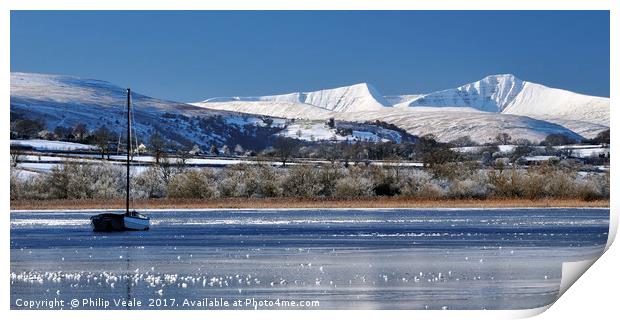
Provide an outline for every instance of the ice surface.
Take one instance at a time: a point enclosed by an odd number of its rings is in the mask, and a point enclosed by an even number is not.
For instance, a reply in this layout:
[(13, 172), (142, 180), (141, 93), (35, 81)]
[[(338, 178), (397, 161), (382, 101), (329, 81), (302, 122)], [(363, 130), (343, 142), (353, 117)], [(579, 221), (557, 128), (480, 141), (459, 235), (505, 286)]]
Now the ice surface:
[[(435, 210), (379, 209), (367, 210), (331, 209), (149, 211), (154, 226), (150, 231), (106, 234), (91, 232), (88, 219), (93, 211), (47, 212), (11, 212), (11, 253), (10, 276), (11, 299), (76, 298), (100, 297), (108, 299), (130, 297), (145, 301), (149, 298), (174, 298), (180, 301), (194, 298), (319, 300), (321, 309), (526, 309), (547, 305), (557, 299), (563, 262), (591, 259), (601, 254), (607, 239), (609, 209), (536, 209)], [(173, 309), (192, 308), (176, 305)]]

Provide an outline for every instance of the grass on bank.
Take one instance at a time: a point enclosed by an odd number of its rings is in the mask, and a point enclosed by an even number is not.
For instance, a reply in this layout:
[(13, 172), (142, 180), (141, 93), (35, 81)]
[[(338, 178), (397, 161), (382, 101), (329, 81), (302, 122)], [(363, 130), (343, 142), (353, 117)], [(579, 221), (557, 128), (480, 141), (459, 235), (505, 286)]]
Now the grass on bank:
[[(424, 200), (393, 197), (380, 197), (376, 198), (343, 200), (337, 199), (316, 199), (276, 198), (259, 199), (253, 198), (191, 199), (140, 199), (132, 202), (132, 207), (138, 209), (163, 209), (238, 208), (380, 208), (458, 208), (537, 207), (609, 207), (609, 200), (602, 200), (586, 201), (578, 199), (542, 199), (538, 200), (520, 199), (498, 199), (476, 200), (472, 199), (458, 200)], [(12, 200), (10, 204), (11, 210), (64, 209), (120, 209), (125, 207), (125, 199), (113, 199), (35, 200)]]

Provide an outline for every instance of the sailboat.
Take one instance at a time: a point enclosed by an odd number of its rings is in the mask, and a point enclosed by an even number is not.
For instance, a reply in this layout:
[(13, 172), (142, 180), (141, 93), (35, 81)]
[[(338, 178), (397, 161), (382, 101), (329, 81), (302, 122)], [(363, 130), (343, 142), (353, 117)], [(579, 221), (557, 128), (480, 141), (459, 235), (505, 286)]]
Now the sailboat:
[(131, 144), (131, 89), (127, 88), (127, 134), (126, 185), (126, 209), (124, 213), (103, 213), (95, 215), (90, 218), (93, 229), (95, 231), (109, 232), (114, 231), (135, 231), (148, 230), (150, 226), (150, 218), (134, 210), (130, 210), (130, 167), (132, 147)]

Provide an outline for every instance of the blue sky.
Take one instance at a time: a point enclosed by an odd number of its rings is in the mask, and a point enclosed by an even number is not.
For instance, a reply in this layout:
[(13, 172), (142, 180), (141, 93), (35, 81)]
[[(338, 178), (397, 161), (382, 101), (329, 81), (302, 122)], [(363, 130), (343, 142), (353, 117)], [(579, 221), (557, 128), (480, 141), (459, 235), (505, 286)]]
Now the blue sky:
[(422, 93), (454, 87), (496, 73), (513, 73), (522, 79), (587, 94), (609, 96), (609, 13), (605, 11), (388, 11), (351, 12), (343, 11), (296, 12), (240, 11), (168, 11), (156, 12), (134, 11), (12, 11), (11, 16), (11, 71), (65, 74), (106, 80), (151, 96), (189, 102), (215, 96), (258, 95), (314, 90), (363, 82), (372, 83), (384, 94)]

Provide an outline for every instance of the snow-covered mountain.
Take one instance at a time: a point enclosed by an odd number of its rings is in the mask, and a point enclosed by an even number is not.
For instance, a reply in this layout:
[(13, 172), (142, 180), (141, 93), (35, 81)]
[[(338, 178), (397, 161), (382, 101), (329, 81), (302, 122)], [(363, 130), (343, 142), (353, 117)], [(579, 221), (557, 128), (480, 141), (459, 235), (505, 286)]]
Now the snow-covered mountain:
[(481, 80), (452, 89), (443, 90), (427, 94), (420, 95), (406, 102), (406, 106), (415, 107), (413, 106), (452, 107), (469, 107), (488, 112), (502, 112), (507, 105), (509, 105), (523, 88), (524, 82), (511, 75), (507, 74), (505, 75), (496, 75), (488, 76)]
[[(132, 96), (138, 136), (146, 140), (153, 132), (158, 132), (170, 140), (183, 145), (196, 145), (207, 148), (210, 144), (229, 145), (241, 144), (246, 149), (265, 148), (278, 134), (308, 140), (326, 138), (330, 140), (355, 139), (400, 141), (399, 133), (363, 124), (377, 120), (395, 125), (413, 135), (433, 134), (445, 142), (466, 135), (479, 142), (491, 142), (498, 133), (508, 133), (514, 138), (525, 138), (538, 142), (554, 132), (578, 139), (594, 137), (598, 132), (609, 128), (609, 99), (583, 95), (520, 80), (511, 75), (494, 75), (460, 87), (427, 94), (415, 94), (383, 97), (373, 86), (365, 83), (325, 90), (253, 97), (214, 98), (192, 104), (187, 104), (148, 97), (134, 92)], [(125, 117), (125, 89), (104, 81), (67, 76), (24, 73), (11, 73), (11, 117), (43, 118), (50, 131), (57, 126), (72, 127), (79, 123), (86, 123), (91, 130), (103, 126), (117, 132), (122, 131)], [(347, 128), (325, 128), (324, 119), (334, 118)]]
[(417, 96), (399, 105), (412, 107), (421, 106), (444, 107), (471, 107), (482, 111), (527, 116), (552, 122), (562, 125), (580, 134), (590, 137), (609, 127), (609, 98), (589, 96), (521, 80), (511, 74), (501, 74), (488, 76), (478, 81), (454, 88)]
[(559, 133), (578, 139), (585, 137), (590, 138), (609, 127), (609, 99), (578, 94), (521, 80), (510, 74), (488, 76), (481, 80), (458, 87), (426, 94), (413, 94), (382, 97), (374, 87), (364, 84), (312, 92), (254, 97), (215, 98), (192, 104), (205, 108), (290, 118), (315, 119), (333, 118), (358, 122), (380, 120), (397, 125), (415, 135), (434, 134), (444, 140), (450, 140), (465, 135), (480, 142), (487, 142), (501, 132), (505, 132), (516, 138), (523, 138), (538, 141), (552, 133)]
[(308, 92), (297, 92), (288, 94), (250, 97), (210, 98), (201, 103), (220, 102), (261, 102), (282, 103), (295, 105), (299, 104), (303, 104), (312, 106), (329, 111), (342, 112), (375, 111), (390, 105), (372, 85), (365, 83), (354, 84), (354, 85), (330, 89)]
[[(338, 124), (335, 128), (328, 128), (324, 122), (296, 121), (273, 117), (237, 112), (230, 106), (240, 102), (246, 105), (256, 103), (251, 100), (241, 102), (234, 99), (227, 99), (228, 110), (207, 109), (187, 104), (149, 97), (132, 91), (132, 103), (135, 121), (134, 128), (141, 142), (146, 142), (155, 131), (171, 142), (187, 146), (197, 145), (205, 150), (212, 144), (234, 146), (238, 143), (247, 150), (258, 150), (270, 145), (277, 136), (285, 136), (308, 140), (386, 140), (399, 141), (412, 138), (395, 131), (378, 126), (351, 122)], [(126, 109), (126, 96), (125, 89), (105, 81), (58, 75), (23, 73), (11, 73), (11, 121), (21, 118), (42, 119), (50, 132), (58, 126), (72, 128), (81, 123), (85, 123), (90, 131), (103, 126), (118, 134), (125, 129)], [(261, 106), (286, 111), (283, 115), (302, 115), (312, 110), (320, 110), (326, 113), (333, 112), (327, 108), (338, 110), (355, 110), (361, 105), (363, 109), (372, 107), (375, 93), (370, 93), (375, 90), (365, 84), (323, 92), (300, 93), (295, 97), (272, 97), (260, 102)], [(300, 103), (301, 99), (315, 105)]]

